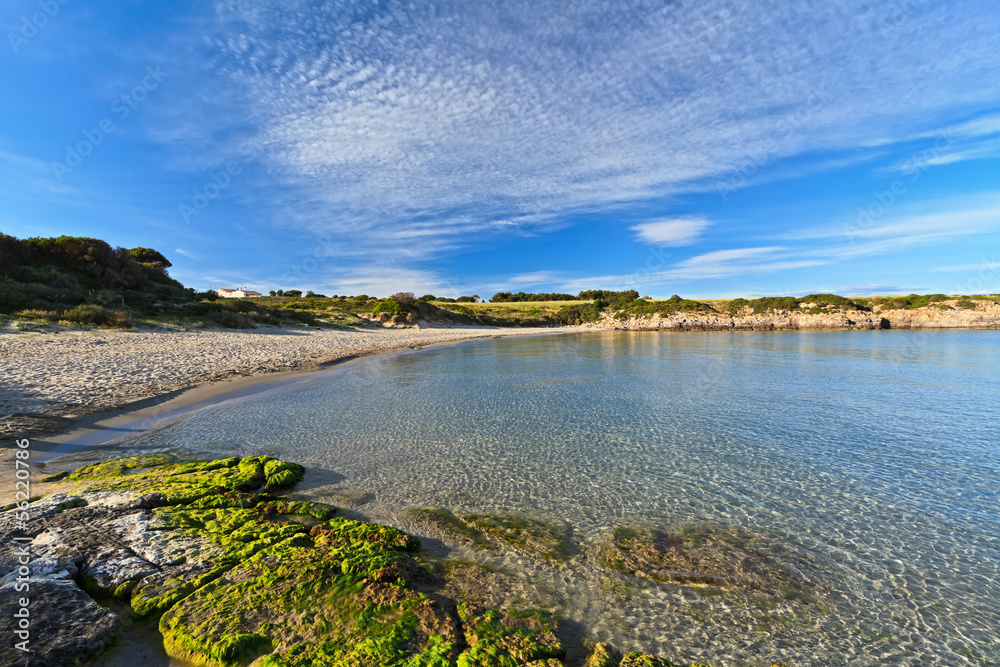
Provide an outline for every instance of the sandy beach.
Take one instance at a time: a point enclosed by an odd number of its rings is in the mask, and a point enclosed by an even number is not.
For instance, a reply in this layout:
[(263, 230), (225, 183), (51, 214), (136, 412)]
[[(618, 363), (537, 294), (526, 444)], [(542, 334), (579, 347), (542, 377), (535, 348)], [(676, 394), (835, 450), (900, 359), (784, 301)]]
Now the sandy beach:
[(390, 351), (488, 337), (550, 333), (556, 329), (516, 329), (481, 327), (331, 329), (263, 327), (255, 330), (131, 331), (100, 330), (47, 333), (0, 333), (0, 435), (16, 437), (65, 431), (82, 415), (119, 409), (142, 400), (222, 380), (282, 372), (313, 369), (333, 362)]

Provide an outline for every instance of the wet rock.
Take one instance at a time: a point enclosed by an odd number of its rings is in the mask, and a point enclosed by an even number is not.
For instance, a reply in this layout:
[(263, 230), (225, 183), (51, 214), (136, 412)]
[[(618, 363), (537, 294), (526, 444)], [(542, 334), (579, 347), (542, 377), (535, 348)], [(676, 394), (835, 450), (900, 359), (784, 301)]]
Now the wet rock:
[(601, 642), (595, 645), (585, 663), (583, 667), (618, 667), (620, 660), (620, 656), (609, 644)]
[(155, 565), (137, 556), (131, 549), (125, 548), (106, 547), (95, 554), (89, 554), (84, 558), (79, 570), (79, 576), (85, 590), (99, 594), (126, 595), (130, 593), (136, 582), (160, 570)]
[(527, 555), (548, 560), (566, 560), (569, 548), (569, 532), (567, 527), (518, 514), (455, 514), (447, 510), (438, 508), (413, 508), (408, 511), (408, 516), (424, 529), (429, 528), (437, 536), (447, 540), (452, 540), (479, 549), (499, 548), (512, 549)]
[(637, 652), (633, 652), (624, 656), (618, 667), (673, 667), (672, 663), (660, 659), (649, 654)]
[(58, 665), (73, 665), (75, 660), (84, 661), (112, 644), (117, 633), (118, 618), (113, 612), (98, 605), (70, 579), (30, 579), (30, 610), (29, 642), (30, 654), (25, 654), (15, 648), (14, 644), (19, 641), (10, 625), (20, 597), (25, 594), (14, 590), (15, 583), (9, 583), (0, 587), (0, 627), (3, 627), (4, 640), (0, 647), (0, 665), (50, 667)]
[(607, 544), (598, 555), (599, 564), (625, 574), (658, 581), (726, 588), (735, 587), (769, 595), (798, 598), (805, 602), (811, 601), (815, 586), (804, 573), (805, 557), (786, 545), (776, 543), (738, 529), (724, 526), (688, 525), (672, 530), (638, 526), (620, 526), (607, 536)]
[(485, 610), (475, 605), (459, 604), (458, 611), (465, 630), (465, 638), (469, 648), (459, 656), (459, 664), (463, 667), (504, 667), (508, 665), (524, 665), (561, 667), (561, 658), (565, 656), (565, 651), (556, 634), (556, 623), (551, 614), (542, 610)]
[[(58, 495), (37, 504), (31, 519), (33, 664), (3, 647), (2, 664), (62, 665), (90, 659), (115, 639), (118, 618), (86, 594), (127, 600), (134, 618), (157, 620), (167, 653), (177, 659), (203, 665), (281, 667), (384, 665), (483, 667), (562, 667), (565, 654), (552, 613), (538, 608), (523, 609), (530, 592), (505, 575), (473, 564), (454, 566), (446, 583), (419, 555), (420, 541), (396, 528), (342, 518), (328, 505), (275, 496), (268, 489), (286, 488), (302, 475), (302, 467), (267, 457), (232, 458), (215, 461), (186, 461), (160, 454), (92, 464), (55, 483), (79, 490), (76, 496)], [(555, 552), (563, 535), (543, 522), (512, 515), (463, 516), (460, 523), (491, 545), (505, 545), (539, 556)], [(0, 581), (3, 625), (12, 622), (16, 559), (4, 553)], [(7, 514), (0, 514), (0, 534), (10, 536), (17, 525)]]

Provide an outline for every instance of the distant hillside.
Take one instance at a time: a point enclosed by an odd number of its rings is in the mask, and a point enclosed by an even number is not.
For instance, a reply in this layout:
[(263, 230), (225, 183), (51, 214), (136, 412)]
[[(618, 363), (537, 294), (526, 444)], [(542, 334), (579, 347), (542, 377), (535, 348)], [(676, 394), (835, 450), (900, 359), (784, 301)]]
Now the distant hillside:
[(102, 240), (83, 237), (31, 238), (22, 240), (0, 233), (0, 313), (12, 313), (26, 309), (68, 309), (82, 305), (141, 308), (159, 302), (181, 303), (193, 300), (193, 292), (168, 276), (166, 269), (171, 263), (157, 251), (146, 248), (113, 248)]
[(486, 304), (475, 295), (447, 298), (401, 292), (382, 299), (366, 295), (329, 297), (299, 290), (273, 291), (270, 297), (222, 300), (213, 293), (196, 293), (168, 276), (169, 260), (156, 250), (145, 248), (114, 248), (100, 239), (73, 237), (19, 239), (0, 233), (0, 314), (21, 321), (20, 329), (53, 324), (109, 327), (154, 326), (253, 328), (260, 325), (298, 325), (348, 327), (381, 325), (410, 326), (418, 323), (507, 326), (550, 326), (587, 324), (617, 328), (878, 328), (906, 326), (999, 326), (997, 296), (956, 296), (943, 294), (848, 298), (831, 294), (708, 301), (687, 300), (675, 295), (663, 301), (642, 297), (635, 291), (586, 290), (574, 295), (562, 293), (499, 292)]

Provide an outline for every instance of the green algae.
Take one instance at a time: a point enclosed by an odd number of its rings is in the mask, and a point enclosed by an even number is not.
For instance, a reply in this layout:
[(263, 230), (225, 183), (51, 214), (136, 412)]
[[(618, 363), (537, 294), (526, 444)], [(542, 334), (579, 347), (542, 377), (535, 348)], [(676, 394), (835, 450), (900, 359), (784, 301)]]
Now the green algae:
[(469, 648), (458, 657), (457, 667), (514, 667), (521, 665), (561, 667), (565, 651), (556, 635), (556, 621), (548, 611), (535, 609), (522, 611), (506, 610), (484, 610), (474, 605), (459, 603), (458, 609)]
[(769, 541), (743, 530), (726, 526), (686, 525), (672, 530), (635, 526), (622, 526), (615, 528), (598, 554), (598, 564), (621, 573), (654, 581), (693, 585), (698, 593), (707, 597), (724, 595), (726, 591), (737, 590), (751, 592), (750, 599), (761, 597), (801, 602), (807, 605), (817, 603), (813, 588), (800, 572), (785, 565), (796, 560), (796, 555), (786, 546)]
[[(20, 503), (26, 501), (20, 501), (12, 503), (0, 507), (0, 513), (4, 512), (21, 507)], [(28, 498), (26, 502), (31, 503), (37, 502), (43, 498), (43, 496), (37, 495)]]
[(220, 507), (230, 507), (229, 500), (238, 500), (236, 506), (256, 503), (259, 498), (249, 498), (239, 494), (276, 492), (290, 488), (303, 478), (305, 469), (300, 465), (283, 461), (267, 456), (245, 457), (232, 457), (210, 461), (183, 461), (177, 454), (164, 453), (137, 456), (92, 464), (76, 470), (67, 478), (72, 481), (87, 483), (89, 489), (139, 493), (161, 493), (169, 505), (188, 505), (204, 499), (203, 504)]
[[(170, 453), (93, 463), (69, 475), (67, 482), (84, 482), (89, 490), (108, 490), (148, 497), (152, 516), (148, 529), (194, 540), (194, 558), (121, 584), (113, 591), (92, 591), (129, 600), (134, 618), (156, 621), (168, 654), (189, 664), (210, 667), (241, 667), (251, 664), (263, 667), (562, 667), (565, 651), (557, 636), (557, 620), (545, 609), (489, 609), (435, 595), (434, 569), (420, 559), (420, 540), (394, 528), (340, 517), (329, 505), (273, 495), (302, 479), (303, 467), (264, 456), (187, 462)], [(457, 517), (442, 510), (427, 510), (422, 514), (490, 545), (503, 544), (550, 559), (564, 554), (564, 534), (551, 525), (517, 515), (472, 515)], [(615, 664), (592, 657), (587, 664), (596, 667)]]
[[(600, 643), (595, 646), (584, 664), (584, 667), (682, 667), (670, 661), (647, 653), (637, 652), (631, 652), (622, 656), (609, 645), (604, 643)], [(709, 667), (698, 662), (697, 664), (690, 664), (690, 667)]]
[(660, 659), (649, 654), (634, 652), (625, 655), (619, 665), (619, 667), (673, 667), (672, 663)]
[(554, 524), (517, 514), (499, 514), (477, 515), (464, 515), (462, 518), (468, 525), (495, 540), (522, 551), (536, 554), (546, 559), (561, 560), (566, 557), (568, 549), (568, 537), (565, 530)]
[(143, 455), (117, 459), (95, 463), (78, 469), (68, 476), (73, 481), (103, 479), (115, 479), (142, 469), (168, 464), (177, 460), (176, 456), (168, 454), (154, 454), (150, 455)]
[(566, 530), (554, 524), (518, 514), (456, 514), (440, 508), (410, 508), (407, 513), (413, 518), (422, 523), (431, 525), (441, 532), (480, 550), (499, 547), (512, 548), (521, 552), (548, 560), (564, 560), (567, 556), (569, 539)]
[(199, 563), (178, 566), (120, 586), (113, 594), (130, 597), (133, 614), (138, 618), (156, 618), (168, 653), (195, 665), (243, 666), (257, 659), (273, 667), (300, 665), (398, 665), (406, 667), (453, 667), (463, 641), (455, 620), (426, 594), (412, 590), (409, 581), (423, 571), (414, 553), (420, 549), (419, 540), (393, 528), (340, 518), (330, 505), (273, 496), (272, 492), (294, 486), (305, 472), (301, 466), (268, 457), (231, 458), (212, 461), (180, 461), (174, 455), (164, 454), (102, 462), (79, 469), (68, 479), (88, 484), (88, 489), (157, 495), (150, 529), (204, 540)]
[(448, 510), (437, 508), (409, 508), (406, 512), (411, 518), (424, 525), (431, 526), (440, 533), (467, 545), (477, 550), (483, 550), (488, 549), (492, 546), (483, 533), (470, 525)]
[(591, 651), (583, 667), (618, 667), (620, 660), (616, 659), (615, 653), (612, 647), (605, 643), (597, 643)]

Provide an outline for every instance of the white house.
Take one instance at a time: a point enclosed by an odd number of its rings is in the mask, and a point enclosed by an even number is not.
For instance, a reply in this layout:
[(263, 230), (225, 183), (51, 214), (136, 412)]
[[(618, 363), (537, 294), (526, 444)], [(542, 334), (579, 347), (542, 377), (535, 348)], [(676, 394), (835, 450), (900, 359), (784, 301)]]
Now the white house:
[(262, 293), (244, 288), (238, 289), (219, 289), (214, 291), (219, 297), (228, 298), (262, 297)]

